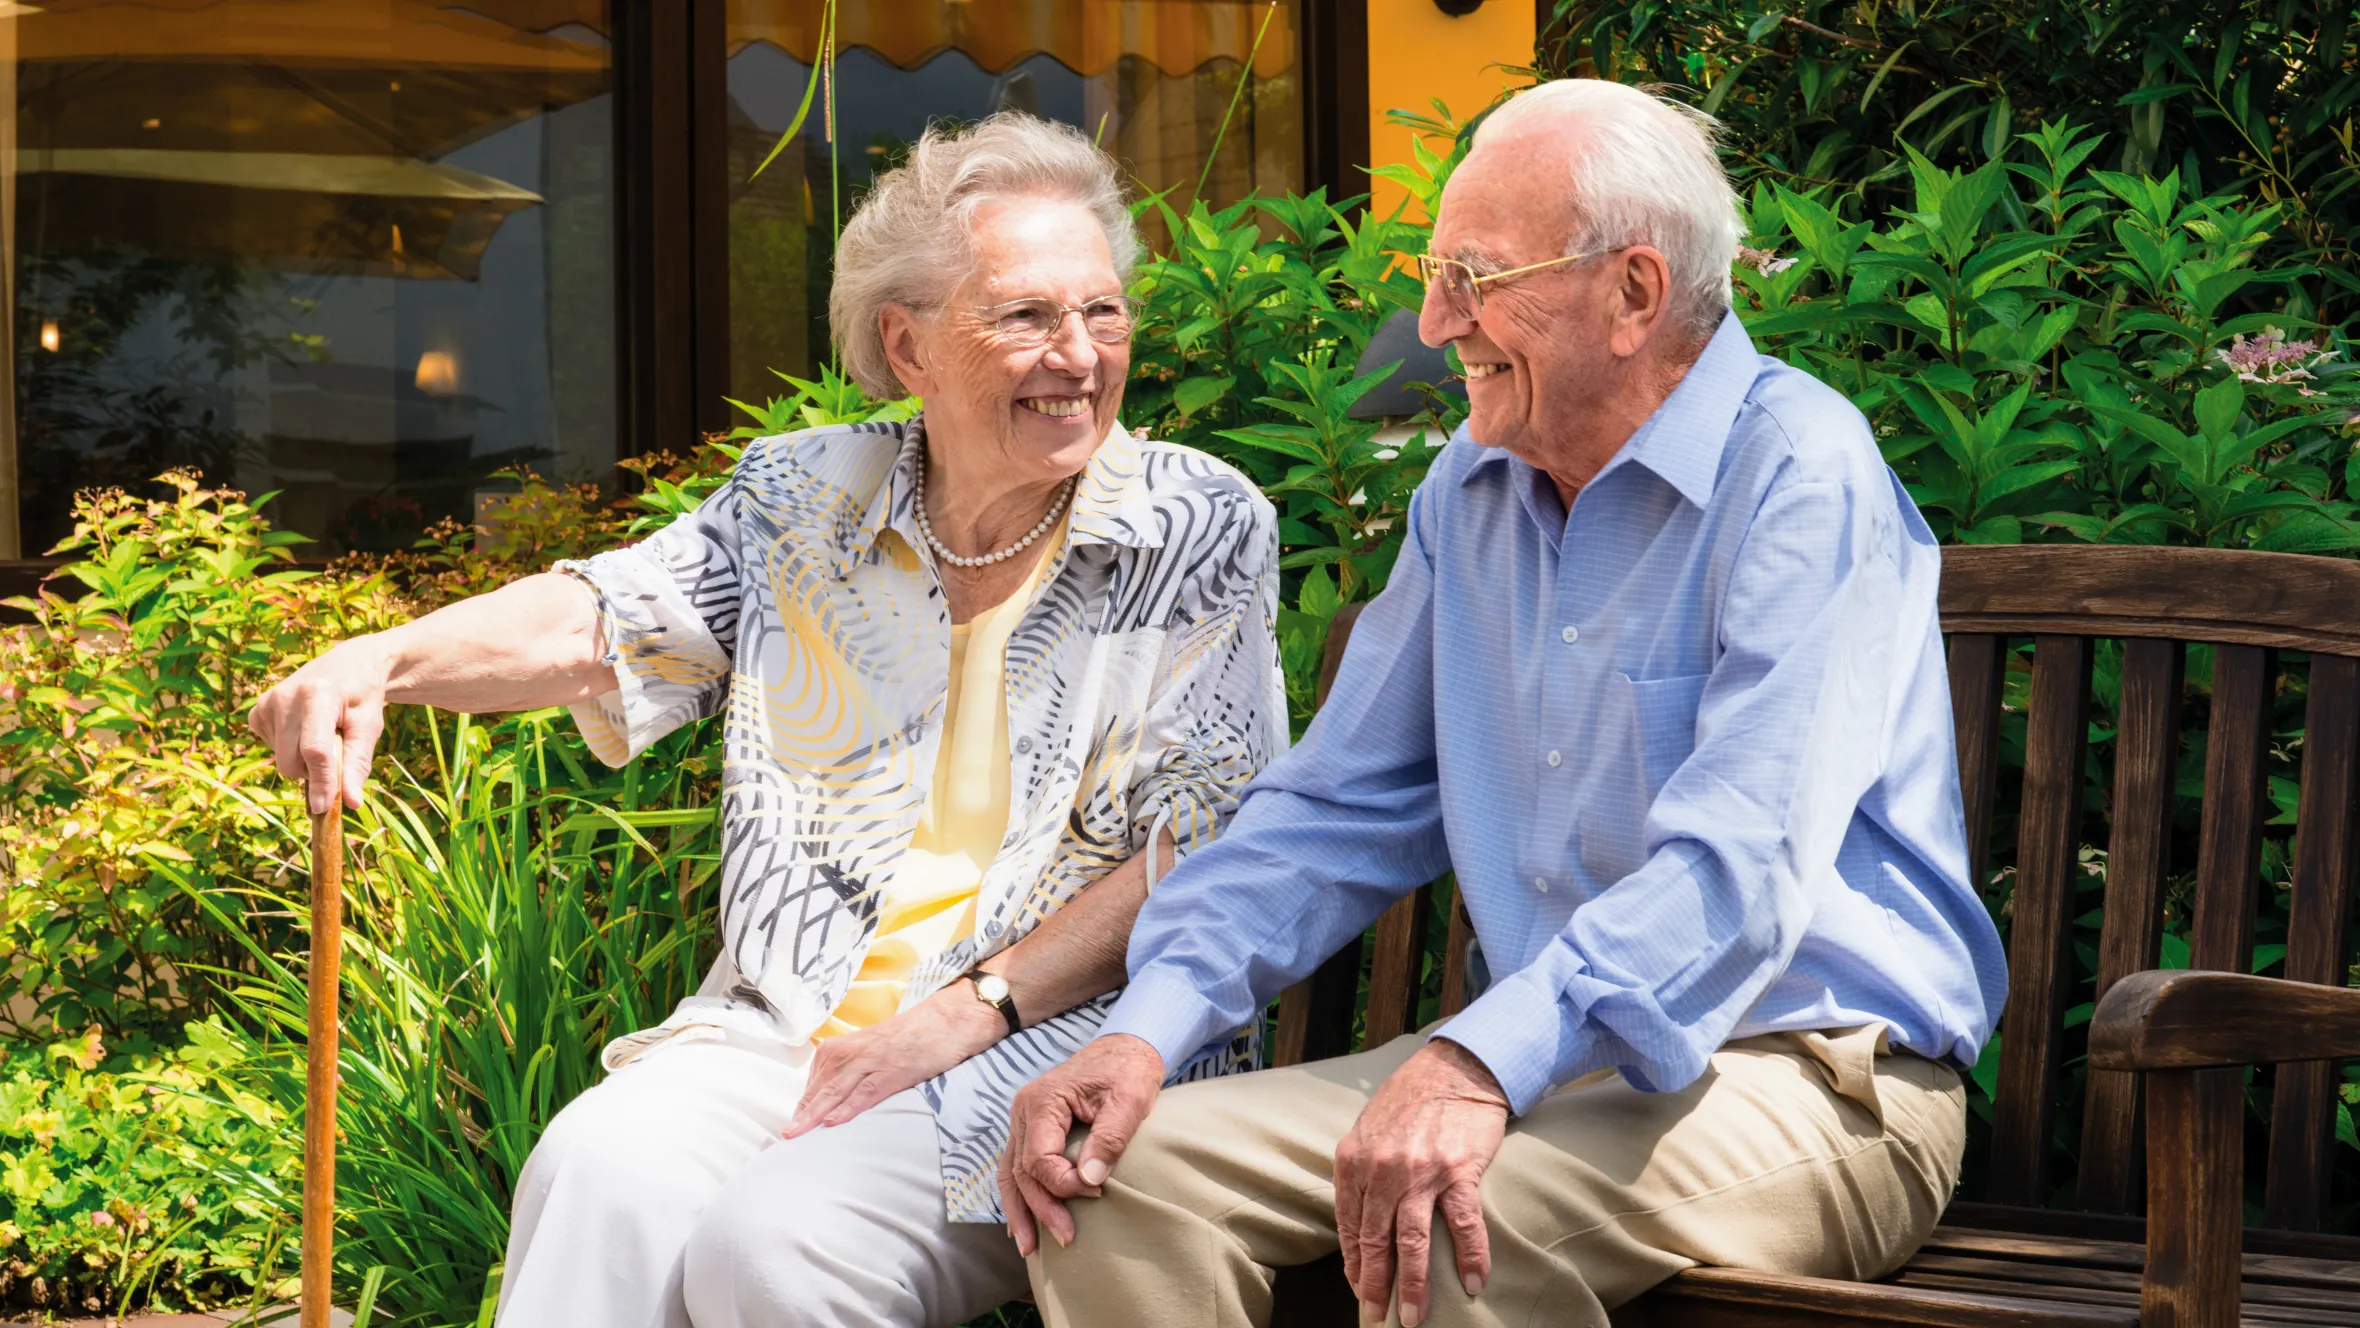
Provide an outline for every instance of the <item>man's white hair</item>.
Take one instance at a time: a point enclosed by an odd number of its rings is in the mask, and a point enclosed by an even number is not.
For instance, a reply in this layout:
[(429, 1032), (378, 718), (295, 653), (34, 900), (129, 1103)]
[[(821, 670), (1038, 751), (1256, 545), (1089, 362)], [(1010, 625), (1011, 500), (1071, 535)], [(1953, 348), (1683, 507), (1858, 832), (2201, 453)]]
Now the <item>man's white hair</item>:
[(972, 219), (979, 206), (998, 199), (1033, 198), (1069, 202), (1088, 210), (1104, 233), (1119, 281), (1127, 286), (1140, 246), (1115, 163), (1078, 130), (1020, 112), (1003, 110), (966, 129), (930, 123), (903, 164), (881, 176), (845, 225), (836, 249), (828, 320), (845, 373), (874, 397), (895, 397), (904, 392), (887, 358), (877, 318), (888, 303), (923, 312), (938, 308), (974, 267)]
[(1573, 158), (1568, 202), (1573, 226), (1564, 251), (1567, 255), (1642, 243), (1662, 251), (1671, 269), (1671, 315), (1698, 339), (1709, 337), (1733, 298), (1730, 271), (1744, 233), (1736, 195), (1715, 151), (1719, 122), (1701, 111), (1620, 83), (1594, 79), (1561, 79), (1537, 85), (1493, 112), (1476, 130), (1476, 146), (1516, 125), (1548, 117), (1570, 129), (1577, 121), (1589, 136)]

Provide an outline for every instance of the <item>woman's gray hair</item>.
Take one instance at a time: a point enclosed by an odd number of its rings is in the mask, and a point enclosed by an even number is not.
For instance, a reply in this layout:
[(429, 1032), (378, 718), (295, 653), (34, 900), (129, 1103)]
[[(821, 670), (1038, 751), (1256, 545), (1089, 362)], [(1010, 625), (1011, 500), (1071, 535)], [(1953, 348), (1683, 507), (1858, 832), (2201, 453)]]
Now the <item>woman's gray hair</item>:
[(1719, 123), (1707, 114), (1666, 98), (1603, 79), (1564, 79), (1544, 83), (1517, 96), (1487, 118), (1477, 131), (1476, 143), (1520, 121), (1548, 115), (1580, 120), (1589, 137), (1572, 162), (1569, 201), (1574, 224), (1565, 253), (1585, 253), (1633, 244), (1648, 244), (1665, 254), (1672, 282), (1671, 315), (1699, 340), (1709, 337), (1732, 301), (1731, 267), (1744, 233), (1736, 196), (1714, 148)]
[(1112, 160), (1077, 129), (1016, 111), (1002, 111), (964, 129), (954, 125), (929, 124), (903, 164), (881, 176), (845, 225), (836, 249), (828, 316), (836, 348), (847, 374), (873, 397), (895, 397), (905, 393), (887, 358), (879, 324), (879, 312), (889, 303), (920, 311), (938, 308), (973, 267), (972, 218), (985, 202), (1016, 197), (1068, 201), (1088, 210), (1103, 230), (1119, 278), (1127, 285), (1141, 245)]

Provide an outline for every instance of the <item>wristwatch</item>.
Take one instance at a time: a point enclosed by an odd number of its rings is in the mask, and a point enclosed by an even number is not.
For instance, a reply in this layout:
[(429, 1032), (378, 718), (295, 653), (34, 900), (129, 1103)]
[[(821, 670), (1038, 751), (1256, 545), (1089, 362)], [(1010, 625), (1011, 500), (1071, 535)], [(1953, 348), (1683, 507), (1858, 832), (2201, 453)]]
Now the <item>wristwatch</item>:
[(963, 979), (971, 981), (978, 1000), (996, 1009), (1005, 1019), (1010, 1036), (1021, 1032), (1023, 1026), (1008, 983), (1002, 976), (984, 971), (977, 965), (961, 975)]

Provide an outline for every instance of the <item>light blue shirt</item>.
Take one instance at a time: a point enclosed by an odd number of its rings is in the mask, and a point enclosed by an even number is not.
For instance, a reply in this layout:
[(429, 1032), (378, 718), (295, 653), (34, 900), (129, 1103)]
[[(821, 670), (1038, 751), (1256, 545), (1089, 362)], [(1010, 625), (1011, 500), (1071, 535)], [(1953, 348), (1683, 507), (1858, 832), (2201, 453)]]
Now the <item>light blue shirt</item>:
[(1551, 1087), (1608, 1066), (1645, 1091), (1686, 1087), (1726, 1041), (1768, 1032), (1885, 1025), (1893, 1044), (1962, 1067), (1974, 1064), (2005, 997), (2004, 956), (1992, 920), (1970, 884), (1946, 670), (1937, 617), (1938, 548), (1853, 405), (1815, 378), (1757, 353), (1732, 315), (1666, 401), (1580, 493), (1569, 516), (1544, 473), (1460, 431), (1416, 494), (1391, 582), (1361, 615), (1332, 692), (1302, 743), (1264, 770), (1223, 835), (1171, 870), (1141, 911), (1129, 947), (1130, 984), (1101, 1031), (1145, 1038), (1171, 1064), (1256, 1018), (1262, 1006), (1417, 886), (1453, 869), (1496, 983), (1437, 1031), (1480, 1057), (1522, 1114)]

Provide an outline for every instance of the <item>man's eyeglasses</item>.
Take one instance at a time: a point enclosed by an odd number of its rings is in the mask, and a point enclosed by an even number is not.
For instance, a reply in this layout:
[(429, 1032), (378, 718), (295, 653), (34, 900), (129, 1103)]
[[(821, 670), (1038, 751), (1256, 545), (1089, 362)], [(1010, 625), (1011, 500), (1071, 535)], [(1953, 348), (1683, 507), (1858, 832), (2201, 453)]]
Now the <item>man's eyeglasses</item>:
[(1418, 271), (1430, 298), (1441, 298), (1452, 315), (1468, 321), (1475, 321), (1481, 314), (1484, 285), (1510, 278), (1619, 251), (1619, 248), (1568, 255), (1537, 263), (1493, 273), (1479, 274), (1468, 264), (1460, 260), (1427, 254), (1417, 256)]
[(1137, 303), (1123, 294), (1096, 297), (1079, 305), (1066, 306), (1045, 298), (1026, 298), (980, 308), (976, 311), (1000, 337), (1020, 347), (1038, 347), (1052, 341), (1067, 314), (1079, 314), (1087, 336), (1101, 343), (1121, 343), (1129, 339), (1137, 318)]

